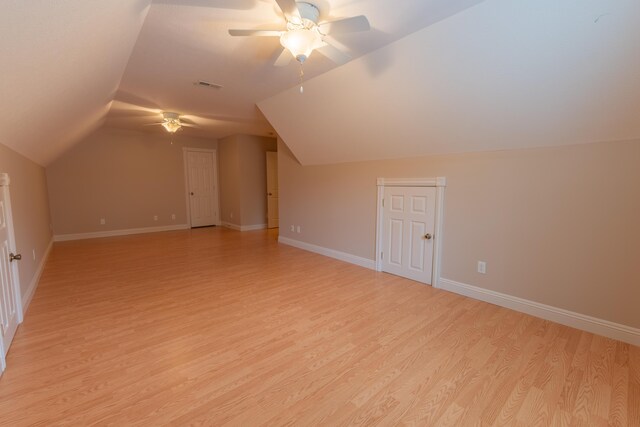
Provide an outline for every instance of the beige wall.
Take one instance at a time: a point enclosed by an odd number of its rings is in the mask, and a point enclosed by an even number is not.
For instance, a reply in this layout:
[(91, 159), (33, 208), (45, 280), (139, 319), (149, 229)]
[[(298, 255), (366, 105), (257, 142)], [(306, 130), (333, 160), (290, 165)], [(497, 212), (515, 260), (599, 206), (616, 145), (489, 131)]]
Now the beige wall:
[(277, 139), (246, 135), (236, 135), (220, 140), (219, 147), (221, 205), (222, 221), (241, 226), (246, 226), (266, 224), (267, 207), (266, 192), (266, 151), (277, 151)]
[[(24, 297), (36, 273), (37, 268), (40, 263), (51, 240), (49, 205), (45, 172), (44, 168), (23, 156), (1, 144), (0, 145), (0, 172), (8, 173), (10, 177), (10, 191), (14, 229), (16, 240), (16, 250), (23, 255), (19, 265), (21, 292)], [(32, 258), (35, 250), (36, 260)]]
[(219, 173), (220, 204), (221, 220), (224, 222), (241, 225), (241, 192), (239, 156), (239, 146), (236, 136), (220, 139), (218, 151)]
[[(54, 232), (57, 235), (187, 224), (183, 155), (182, 147), (207, 148), (217, 148), (217, 142), (196, 138), (191, 138), (181, 134), (175, 135), (171, 145), (169, 135), (146, 133), (103, 127), (94, 132), (55, 161), (46, 168)], [(105, 218), (106, 224), (100, 226), (100, 218)], [(171, 219), (172, 214), (176, 214), (176, 220)], [(152, 219), (156, 214), (159, 220)]]
[[(638, 328), (640, 324), (640, 168), (640, 141), (549, 148), (436, 156), (398, 160), (375, 161), (302, 167), (283, 143), (279, 143), (280, 232), (283, 236), (367, 258), (374, 259), (376, 211), (376, 177), (394, 178), (446, 176), (442, 277)], [(477, 260), (487, 261), (487, 275), (476, 274)], [(289, 225), (301, 225), (301, 234), (289, 232)]]

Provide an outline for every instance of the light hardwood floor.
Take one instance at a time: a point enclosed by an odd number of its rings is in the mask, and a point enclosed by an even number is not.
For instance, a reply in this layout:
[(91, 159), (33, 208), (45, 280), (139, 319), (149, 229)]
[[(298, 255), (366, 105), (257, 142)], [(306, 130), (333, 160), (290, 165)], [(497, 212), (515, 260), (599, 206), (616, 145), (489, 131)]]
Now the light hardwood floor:
[(640, 348), (463, 297), (383, 273), (378, 273), (277, 243), (274, 232), (240, 232), (211, 228), (154, 234), (56, 243), (24, 323), (19, 329), (8, 356), (8, 368), (0, 381), (0, 424), (11, 426), (34, 425), (263, 425), (512, 425), (640, 426)]

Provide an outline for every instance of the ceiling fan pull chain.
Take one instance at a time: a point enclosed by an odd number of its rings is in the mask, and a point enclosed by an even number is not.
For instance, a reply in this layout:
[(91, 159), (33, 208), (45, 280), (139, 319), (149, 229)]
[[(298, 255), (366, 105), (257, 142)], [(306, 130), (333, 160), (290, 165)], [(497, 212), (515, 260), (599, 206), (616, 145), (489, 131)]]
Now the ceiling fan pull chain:
[(304, 72), (303, 69), (303, 64), (301, 61), (300, 66), (300, 92), (301, 94), (304, 92), (303, 83)]

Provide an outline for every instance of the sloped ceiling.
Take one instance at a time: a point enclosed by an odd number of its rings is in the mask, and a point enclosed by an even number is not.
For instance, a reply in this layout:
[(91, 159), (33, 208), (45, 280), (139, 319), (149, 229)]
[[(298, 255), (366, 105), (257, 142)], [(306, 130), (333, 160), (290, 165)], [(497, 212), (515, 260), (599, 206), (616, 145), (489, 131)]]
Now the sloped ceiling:
[(257, 105), (302, 164), (319, 164), (457, 152), (491, 150), (621, 140), (640, 139), (640, 2), (636, 0), (532, 0), (528, 1), (488, 0), (349, 63), (306, 82), (303, 95), (295, 87), (261, 102)]
[(103, 1), (71, 0), (3, 0), (0, 4), (0, 142), (42, 165), (46, 165), (101, 122), (117, 89), (149, 7), (150, 0), (113, 0)]
[[(0, 1), (0, 127), (0, 142), (45, 166), (90, 132), (102, 125), (164, 134), (162, 127), (154, 124), (160, 121), (163, 111), (176, 112), (196, 127), (185, 128), (181, 133), (213, 139), (235, 134), (273, 135), (273, 128), (256, 107), (256, 103), (297, 84), (299, 68), (295, 61), (286, 67), (278, 68), (271, 65), (281, 49), (278, 38), (230, 37), (229, 28), (285, 28), (285, 21), (274, 0), (23, 0)], [(331, 41), (356, 58), (477, 4), (483, 0), (405, 0), (398, 2), (383, 0), (305, 0), (319, 6), (322, 21), (365, 14), (371, 22), (372, 31), (335, 36)], [(313, 54), (305, 64), (305, 75), (310, 78), (336, 68), (335, 64), (319, 54)], [(221, 90), (203, 89), (192, 85), (199, 79), (223, 85)]]
[[(305, 64), (305, 93), (298, 93), (298, 66), (275, 68), (271, 64), (280, 47), (277, 38), (230, 38), (228, 28), (270, 28), (284, 23), (274, 0), (35, 0), (3, 0), (0, 5), (0, 142), (45, 166), (100, 124), (164, 133), (160, 126), (147, 126), (160, 118), (160, 111), (177, 111), (199, 126), (183, 132), (212, 139), (238, 133), (267, 135), (275, 129), (303, 164), (314, 164), (401, 157), (435, 153), (487, 150), (640, 138), (640, 54), (639, 43), (640, 3), (636, 0), (485, 0), (402, 0), (313, 0), (328, 20), (365, 13), (373, 26), (370, 32), (344, 35), (334, 41), (349, 51), (356, 60), (339, 67), (316, 53)], [(224, 85), (220, 91), (196, 88), (192, 82), (201, 79)]]
[[(286, 22), (275, 0), (155, 0), (148, 14), (122, 80), (119, 92), (107, 118), (108, 126), (163, 133), (162, 127), (150, 125), (161, 121), (163, 111), (176, 112), (198, 126), (182, 129), (180, 134), (211, 138), (221, 138), (240, 133), (268, 136), (273, 135), (273, 129), (256, 107), (256, 103), (297, 84), (300, 70), (295, 60), (285, 67), (276, 67), (272, 64), (282, 50), (278, 37), (230, 37), (228, 29), (285, 29)], [(317, 5), (321, 13), (320, 20), (330, 20), (365, 14), (373, 27), (371, 31), (335, 36), (332, 41), (356, 58), (469, 7), (482, 0), (405, 0), (398, 2), (383, 0), (305, 0)], [(304, 72), (308, 79), (335, 68), (336, 64), (315, 52), (304, 65)], [(221, 85), (222, 89), (205, 89), (193, 85), (198, 79)]]

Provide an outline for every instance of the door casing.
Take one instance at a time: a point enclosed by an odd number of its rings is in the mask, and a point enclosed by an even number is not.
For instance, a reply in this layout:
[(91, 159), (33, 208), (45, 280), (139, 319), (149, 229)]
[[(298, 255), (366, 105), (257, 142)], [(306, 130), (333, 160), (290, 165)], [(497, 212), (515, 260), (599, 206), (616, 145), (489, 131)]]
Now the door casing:
[[(278, 212), (279, 206), (279, 197), (278, 180), (277, 167), (278, 163), (277, 152), (269, 151), (266, 154), (267, 194), (267, 228), (279, 228), (279, 216)], [(270, 189), (270, 183), (275, 185)], [(272, 176), (272, 172), (275, 172), (275, 176)], [(275, 171), (271, 169), (275, 167)]]
[[(8, 243), (10, 251), (17, 253), (15, 237), (13, 226), (12, 212), (9, 188), (10, 180), (8, 173), (0, 173), (0, 192), (6, 193), (5, 201), (6, 221), (8, 232)], [(17, 325), (21, 324), (23, 320), (23, 314), (22, 299), (18, 266), (16, 262), (8, 262), (9, 266), (14, 294), (16, 311), (16, 317)], [(6, 364), (5, 355), (6, 349), (3, 348), (2, 340), (0, 340), (0, 373), (4, 371)]]
[(377, 178), (377, 215), (376, 238), (375, 266), (377, 271), (382, 271), (382, 259), (381, 257), (383, 241), (384, 217), (383, 200), (385, 196), (385, 187), (436, 187), (435, 226), (435, 230), (433, 236), (433, 251), (431, 285), (435, 288), (439, 288), (439, 283), (441, 264), (441, 254), (443, 227), (442, 225), (444, 210), (444, 196), (446, 185), (446, 177), (437, 177), (435, 178)]

